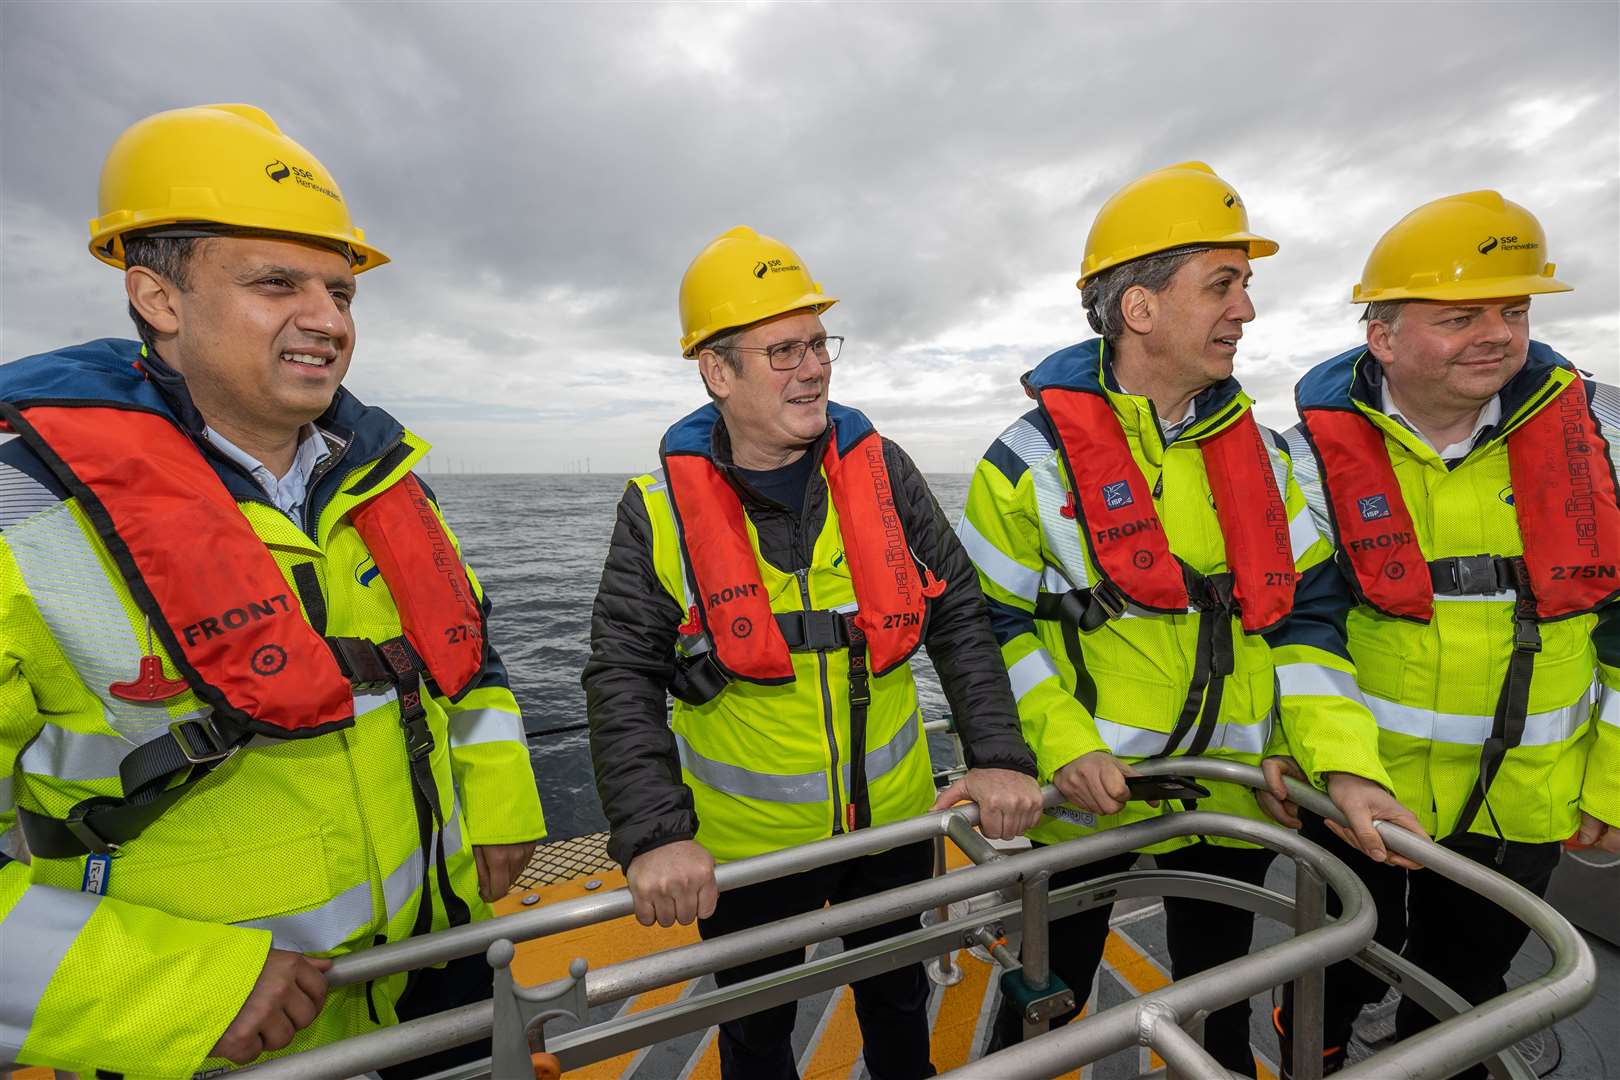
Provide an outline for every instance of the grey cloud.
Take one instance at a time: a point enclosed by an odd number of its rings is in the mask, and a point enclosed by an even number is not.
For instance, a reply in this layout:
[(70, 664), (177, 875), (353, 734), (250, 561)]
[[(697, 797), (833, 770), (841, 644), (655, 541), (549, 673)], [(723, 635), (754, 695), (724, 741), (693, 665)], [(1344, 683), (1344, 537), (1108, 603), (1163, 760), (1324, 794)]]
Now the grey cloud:
[(1292, 379), (1357, 334), (1347, 293), (1375, 237), (1414, 205), (1449, 192), (1494, 185), (1542, 216), (1555, 258), (1578, 292), (1537, 302), (1538, 333), (1564, 333), (1612, 380), (1620, 352), (1620, 74), (1613, 49), (1620, 13), (1613, 5), (1117, 4), (981, 5), (15, 4), (0, 6), (0, 241), (0, 343), (11, 356), (86, 337), (128, 333), (116, 279), (82, 250), (102, 154), (121, 128), (150, 111), (216, 99), (258, 102), (332, 169), (368, 235), (397, 262), (361, 279), (361, 348), (349, 383), (458, 455), (513, 469), (574, 460), (589, 445), (599, 467), (644, 468), (663, 427), (703, 399), (692, 371), (676, 357), (676, 284), (698, 247), (728, 226), (745, 222), (792, 243), (841, 303), (827, 320), (852, 343), (835, 385), (906, 442), (926, 468), (956, 469), (1024, 406), (1015, 378), (1053, 348), (1089, 334), (1072, 283), (1088, 223), (1107, 193), (1146, 169), (1190, 158), (1206, 159), (1243, 192), (1256, 228), (1283, 241), (1281, 254), (1255, 266), (1259, 308), (1238, 363), (1269, 422), (1286, 423)]

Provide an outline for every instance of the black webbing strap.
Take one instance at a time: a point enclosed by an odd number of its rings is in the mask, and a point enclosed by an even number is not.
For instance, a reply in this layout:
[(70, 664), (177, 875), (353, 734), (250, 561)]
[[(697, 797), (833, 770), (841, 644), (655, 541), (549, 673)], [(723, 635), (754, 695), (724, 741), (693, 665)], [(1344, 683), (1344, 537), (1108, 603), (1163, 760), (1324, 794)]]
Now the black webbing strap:
[[(248, 732), (223, 733), (208, 719), (192, 719), (172, 723), (167, 733), (136, 748), (120, 761), (119, 772), (123, 797), (95, 796), (73, 805), (65, 819), (57, 819), (18, 807), (18, 819), (31, 852), (45, 858), (74, 858), (88, 854), (116, 854), (122, 845), (135, 839), (198, 782), (251, 738)], [(190, 770), (182, 782), (169, 786), (175, 777)]]
[(866, 768), (867, 719), (871, 699), (869, 681), (868, 660), (865, 636), (852, 614), (844, 617), (849, 642), (850, 780), (849, 798), (855, 814), (851, 829), (868, 828), (872, 822)]
[(1111, 620), (1121, 617), (1127, 608), (1127, 600), (1110, 581), (1105, 579), (1091, 588), (1073, 589), (1063, 593), (1042, 593), (1037, 597), (1034, 614), (1037, 619), (1058, 621), (1077, 628), (1081, 632), (1090, 633)]
[(326, 601), (319, 582), (317, 571), (313, 562), (304, 562), (293, 565), (291, 569), (293, 580), (306, 616), (316, 633), (324, 636), (328, 617)]
[(1513, 610), (1514, 644), (1507, 671), (1494, 711), (1492, 730), (1482, 746), (1478, 778), (1449, 838), (1467, 834), (1482, 805), (1486, 810), (1499, 836), (1504, 842), (1497, 855), (1499, 864), (1505, 853), (1505, 838), (1501, 836), (1488, 802), (1488, 791), (1508, 753), (1522, 743), (1528, 715), (1529, 694), (1536, 655), (1542, 647), (1536, 604), (1528, 569), (1521, 557), (1500, 560), (1507, 565), (1516, 594)]
[[(828, 609), (775, 613), (774, 618), (790, 651), (824, 651), (847, 648), (850, 644), (846, 613)], [(724, 690), (731, 680), (715, 659), (711, 650), (696, 655), (677, 657), (669, 686), (672, 696), (693, 705), (705, 704)]]
[(1231, 624), (1235, 611), (1232, 573), (1203, 575), (1183, 564), (1183, 572), (1191, 605), (1199, 614), (1193, 671), (1188, 694), (1178, 719), (1158, 757), (1172, 757), (1190, 733), (1193, 738), (1184, 753), (1190, 756), (1201, 754), (1212, 740), (1224, 695), (1225, 679), (1235, 671), (1235, 647)]
[[(434, 742), (421, 699), (425, 664), (403, 636), (375, 644), (360, 638), (328, 639), (341, 665), (355, 663), (351, 679), (375, 673), (378, 663), (386, 671), (397, 695), (418, 824), (419, 840), (424, 861), (422, 891), (412, 937), (431, 931), (433, 879), (437, 875), (438, 889), (450, 927), (471, 923), (469, 907), (451, 887), (445, 853), (444, 821), (431, 764)], [(368, 650), (376, 654), (370, 662), (360, 659)]]

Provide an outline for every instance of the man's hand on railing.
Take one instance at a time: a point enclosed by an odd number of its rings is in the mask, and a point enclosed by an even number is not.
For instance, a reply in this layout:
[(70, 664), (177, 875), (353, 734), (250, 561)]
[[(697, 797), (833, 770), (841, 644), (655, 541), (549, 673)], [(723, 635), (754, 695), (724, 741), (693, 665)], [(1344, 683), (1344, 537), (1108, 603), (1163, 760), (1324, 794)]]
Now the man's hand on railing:
[(1096, 814), (1114, 814), (1122, 810), (1130, 792), (1124, 778), (1138, 774), (1131, 767), (1120, 762), (1106, 751), (1093, 751), (1078, 758), (1059, 769), (1053, 777), (1053, 783), (1070, 803)]
[(296, 1032), (311, 1024), (323, 1006), (327, 991), (325, 973), (332, 965), (332, 959), (305, 956), (301, 953), (271, 948), (268, 953), (263, 969), (236, 1016), (210, 1052), (210, 1056), (225, 1058), (237, 1064), (247, 1064), (262, 1053), (283, 1048), (291, 1042)]
[(506, 895), (523, 870), (528, 866), (537, 842), (531, 841), (523, 843), (500, 845), (474, 845), (474, 851), (481, 898), (488, 902), (492, 902)]
[(970, 770), (943, 790), (930, 809), (934, 811), (944, 810), (965, 800), (975, 802), (980, 808), (980, 832), (989, 839), (1009, 840), (1021, 835), (1037, 824), (1042, 811), (1043, 798), (1040, 786), (1033, 778), (1013, 770), (984, 768)]
[(1412, 833), (1430, 839), (1414, 815), (1387, 790), (1376, 782), (1354, 774), (1342, 772), (1328, 772), (1327, 777), (1327, 793), (1349, 822), (1348, 828), (1325, 818), (1327, 826), (1340, 838), (1375, 861), (1407, 869), (1421, 869), (1421, 864), (1388, 851), (1374, 823), (1380, 821), (1388, 821)]
[(1583, 811), (1581, 815), (1581, 823), (1577, 833), (1565, 842), (1566, 846), (1576, 848), (1594, 848), (1607, 853), (1620, 854), (1620, 830)]
[(718, 895), (713, 857), (702, 845), (691, 839), (657, 847), (635, 857), (627, 868), (626, 879), (633, 899), (636, 917), (643, 926), (650, 926), (656, 921), (662, 928), (676, 924), (689, 925), (697, 918), (707, 918), (713, 915)]
[(1286, 776), (1308, 783), (1303, 771), (1291, 757), (1275, 756), (1262, 759), (1261, 768), (1268, 789), (1255, 791), (1256, 800), (1265, 813), (1284, 827), (1297, 830), (1302, 826), (1298, 805), (1290, 797), (1284, 782)]
[[(1375, 782), (1351, 773), (1329, 772), (1327, 776), (1327, 794), (1349, 822), (1348, 828), (1328, 818), (1323, 822), (1339, 838), (1373, 860), (1408, 869), (1422, 869), (1419, 864), (1388, 851), (1373, 823), (1387, 820), (1428, 840), (1428, 835), (1411, 812), (1386, 789)], [(1302, 823), (1298, 806), (1290, 797), (1283, 778), (1288, 777), (1309, 784), (1306, 775), (1294, 759), (1285, 755), (1265, 758), (1260, 765), (1268, 790), (1256, 790), (1256, 798), (1263, 811), (1286, 828), (1299, 829)]]

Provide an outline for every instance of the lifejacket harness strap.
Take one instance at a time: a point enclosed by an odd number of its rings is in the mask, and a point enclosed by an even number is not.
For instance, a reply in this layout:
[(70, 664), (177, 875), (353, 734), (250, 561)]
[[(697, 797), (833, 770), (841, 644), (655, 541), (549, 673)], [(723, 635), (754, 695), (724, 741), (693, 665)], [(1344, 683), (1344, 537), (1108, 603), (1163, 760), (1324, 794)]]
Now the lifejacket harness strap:
[[(1206, 576), (1180, 561), (1181, 570), (1190, 604), (1200, 614), (1194, 668), (1186, 701), (1164, 747), (1156, 757), (1171, 757), (1191, 732), (1194, 736), (1185, 754), (1202, 754), (1212, 739), (1223, 699), (1225, 678), (1235, 672), (1235, 647), (1231, 619), (1239, 614), (1239, 605), (1234, 596), (1234, 574), (1227, 572)], [(1106, 578), (1094, 587), (1056, 594), (1046, 593), (1036, 598), (1035, 618), (1061, 622), (1069, 658), (1077, 673), (1086, 671), (1077, 631), (1087, 634), (1125, 613), (1126, 599)], [(1094, 687), (1090, 699), (1095, 703)]]
[[(869, 657), (866, 637), (856, 620), (856, 613), (817, 608), (817, 610), (776, 613), (773, 618), (792, 652), (849, 649), (850, 757), (850, 791), (844, 827), (848, 832), (871, 825), (866, 766), (867, 723), (871, 699)], [(669, 688), (671, 693), (688, 704), (702, 705), (718, 696), (732, 680), (714, 659), (711, 650), (694, 656), (678, 658)]]
[[(823, 651), (848, 648), (851, 642), (846, 613), (829, 609), (775, 613), (773, 617), (790, 651)], [(688, 704), (701, 705), (713, 699), (732, 681), (715, 659), (711, 650), (693, 656), (678, 658), (669, 689), (673, 695)]]
[[(1516, 590), (1513, 612), (1513, 649), (1494, 711), (1492, 729), (1481, 749), (1478, 778), (1448, 839), (1466, 835), (1483, 805), (1500, 842), (1494, 860), (1500, 867), (1506, 855), (1506, 842), (1488, 801), (1488, 791), (1509, 751), (1521, 745), (1527, 723), (1529, 696), (1536, 655), (1542, 648), (1536, 599), (1529, 569), (1522, 557), (1472, 556), (1471, 560), (1491, 559), (1497, 574), (1511, 574), (1511, 587)], [(1485, 588), (1482, 574), (1479, 588)]]

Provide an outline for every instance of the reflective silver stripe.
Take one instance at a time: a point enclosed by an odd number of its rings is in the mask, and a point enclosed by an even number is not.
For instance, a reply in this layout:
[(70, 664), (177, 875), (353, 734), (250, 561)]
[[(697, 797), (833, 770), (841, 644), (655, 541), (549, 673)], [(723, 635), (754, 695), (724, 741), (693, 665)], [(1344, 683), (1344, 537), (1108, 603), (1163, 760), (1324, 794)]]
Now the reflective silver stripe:
[(0, 463), (0, 529), (8, 529), (34, 514), (61, 504), (61, 500), (54, 496), (48, 488), (33, 478), (8, 464)]
[(1295, 481), (1300, 487), (1321, 534), (1333, 543), (1337, 543), (1331, 525), (1325, 491), (1321, 484), (1317, 460), (1308, 442), (1303, 424), (1298, 424), (1283, 435), (1288, 445)]
[(397, 703), (397, 691), (390, 688), (378, 692), (355, 694), (353, 698), (354, 717), (357, 719), (376, 709)]
[[(272, 945), (277, 948), (306, 952), (322, 952), (334, 949), (373, 921), (372, 882), (366, 879), (344, 890), (318, 907), (299, 913), (269, 917), (232, 924), (245, 929), (268, 930), (272, 935)], [(418, 847), (383, 880), (385, 921), (391, 921), (418, 890), (423, 878), (423, 854)], [(454, 802), (444, 832), (447, 858), (460, 850), (459, 802)], [(433, 839), (435, 862), (438, 837), (436, 833)]]
[(1605, 686), (1600, 686), (1600, 706), (1595, 712), (1596, 719), (1600, 722), (1620, 729), (1620, 692), (1613, 688)]
[(0, 832), (0, 853), (15, 859), (23, 858), (20, 830), (14, 827), (10, 827)]
[(460, 712), (452, 715), (449, 720), (450, 746), (455, 747), (494, 742), (514, 742), (525, 745), (525, 735), (522, 721), (519, 715), (503, 710), (486, 708)]
[[(866, 752), (865, 759), (867, 781), (871, 784), (900, 764), (917, 743), (921, 725), (920, 713), (915, 709), (889, 743)], [(841, 766), (844, 789), (848, 793), (851, 780), (851, 771), (848, 762)]]
[(1516, 601), (1516, 590), (1510, 589), (1487, 594), (1465, 595), (1435, 595), (1434, 599), (1436, 603), (1512, 603)]
[[(1169, 733), (1124, 725), (1099, 716), (1094, 718), (1098, 733), (1117, 757), (1146, 757), (1162, 754), (1169, 738)], [(1271, 720), (1269, 715), (1259, 723), (1247, 724), (1224, 722), (1216, 724), (1208, 749), (1212, 751), (1222, 749), (1234, 752), (1257, 755), (1263, 753), (1270, 734)], [(1190, 738), (1183, 741), (1181, 752), (1191, 742)]]
[(144, 647), (131, 627), (118, 593), (107, 577), (93, 547), (64, 502), (36, 514), (7, 531), (5, 537), (36, 606), (68, 660), (88, 689), (100, 699), (109, 726), (127, 737), (141, 741), (142, 734), (166, 728), (172, 719), (164, 705), (140, 705), (115, 698), (108, 689), (109, 684), (135, 679)]
[(1009, 557), (979, 533), (965, 513), (958, 524), (957, 533), (970, 558), (983, 573), (1005, 591), (1034, 603), (1042, 571), (1027, 567)]
[(645, 492), (659, 492), (667, 489), (667, 482), (665, 476), (665, 472), (661, 467), (652, 471), (648, 474), (653, 478), (653, 482), (645, 487)]
[[(365, 880), (343, 891), (316, 908), (295, 914), (274, 916), (236, 923), (240, 928), (270, 931), (274, 948), (303, 952), (323, 952), (335, 948), (372, 920), (372, 882)], [(415, 853), (419, 869), (420, 851)]]
[(1084, 588), (1090, 585), (1088, 564), (1077, 518), (1063, 516), (1062, 509), (1068, 502), (1068, 494), (1064, 486), (1062, 458), (1054, 452), (1031, 469), (1032, 482), (1042, 534), (1047, 548), (1057, 560), (1058, 565), (1075, 588)]
[[(18, 767), (22, 772), (65, 780), (82, 781), (118, 777), (120, 763), (138, 744), (107, 734), (93, 734), (69, 731), (53, 724), (46, 724), (18, 758)], [(161, 729), (147, 732), (147, 741), (161, 737), (166, 731)]]
[(1355, 701), (1362, 701), (1362, 694), (1354, 676), (1348, 673), (1322, 665), (1308, 663), (1292, 663), (1278, 666), (1276, 672), (1279, 692), (1286, 696), (1330, 696), (1346, 698)]
[(778, 774), (754, 771), (705, 757), (694, 750), (677, 731), (675, 737), (683, 769), (711, 788), (734, 795), (781, 803), (798, 804), (826, 802), (831, 799), (826, 772), (822, 771), (792, 774)]
[(1320, 537), (1315, 521), (1308, 507), (1302, 507), (1289, 522), (1289, 527), (1292, 555), (1296, 563), (1305, 556), (1311, 547)]
[[(1442, 713), (1432, 710), (1422, 709), (1366, 694), (1365, 699), (1381, 730), (1429, 741), (1468, 745), (1482, 745), (1489, 736), (1494, 723), (1493, 716)], [(1578, 700), (1563, 708), (1530, 714), (1527, 718), (1521, 746), (1556, 745), (1575, 735), (1589, 719), (1596, 692), (1595, 685), (1588, 687)]]
[(99, 905), (101, 896), (41, 886), (28, 887), (4, 919), (4, 932), (0, 934), (0, 1008), (0, 1060), (11, 1060), (18, 1055), (29, 1034), (39, 1002), (63, 958)]
[(1145, 757), (1161, 753), (1168, 742), (1168, 733), (1123, 725), (1096, 715), (1094, 722), (1099, 735), (1116, 756)]
[(1009, 667), (1008, 673), (1015, 699), (1020, 700), (1044, 680), (1059, 675), (1046, 649), (1038, 648)]
[(1048, 593), (1059, 594), (1069, 591), (1074, 587), (1061, 570), (1052, 566), (1048, 566), (1043, 569), (1041, 580), (1041, 587), (1043, 591)]
[(1028, 467), (1032, 469), (1045, 458), (1053, 453), (1054, 448), (1033, 424), (1021, 418), (998, 435), (998, 441), (1004, 444)]

